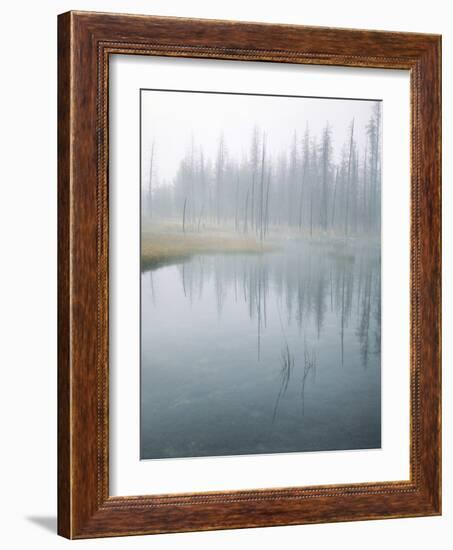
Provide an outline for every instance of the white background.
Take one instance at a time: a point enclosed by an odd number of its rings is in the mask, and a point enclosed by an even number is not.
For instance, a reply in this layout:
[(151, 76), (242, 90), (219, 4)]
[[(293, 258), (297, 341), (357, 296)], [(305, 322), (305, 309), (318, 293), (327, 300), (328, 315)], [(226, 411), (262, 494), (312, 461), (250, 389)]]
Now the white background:
[[(357, 0), (298, 2), (287, 0), (272, 3), (237, 0), (222, 2), (172, 0), (152, 1), (54, 1), (37, 2), (16, 1), (2, 5), (2, 73), (0, 111), (1, 144), (0, 177), (0, 224), (2, 269), (0, 273), (1, 365), (3, 378), (0, 387), (1, 450), (0, 489), (1, 545), (5, 548), (58, 548), (72, 544), (84, 548), (103, 547), (126, 548), (198, 548), (273, 548), (277, 546), (362, 549), (405, 546), (415, 550), (429, 547), (450, 548), (453, 517), (453, 481), (450, 425), (453, 413), (453, 378), (448, 367), (453, 359), (448, 328), (444, 328), (444, 395), (451, 398), (444, 400), (444, 517), (263, 529), (69, 542), (55, 536), (56, 496), (56, 65), (56, 14), (69, 9), (77, 9), (249, 20), (316, 25), (443, 33), (444, 99), (444, 153), (452, 149), (453, 122), (451, 107), (453, 63), (453, 25), (448, 2), (440, 0), (403, 2), (388, 0), (367, 4)], [(451, 203), (452, 161), (444, 160), (444, 327), (452, 327), (451, 309), (452, 251), (451, 233), (453, 213)]]

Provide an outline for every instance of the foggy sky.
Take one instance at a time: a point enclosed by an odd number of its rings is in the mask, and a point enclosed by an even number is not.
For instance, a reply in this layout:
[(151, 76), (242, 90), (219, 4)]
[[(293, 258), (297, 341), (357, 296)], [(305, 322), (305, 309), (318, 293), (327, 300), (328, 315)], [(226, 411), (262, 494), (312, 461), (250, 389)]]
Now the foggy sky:
[(228, 156), (240, 160), (249, 153), (253, 129), (256, 124), (266, 134), (268, 151), (275, 158), (282, 153), (290, 153), (296, 129), (300, 148), (307, 123), (311, 134), (320, 138), (327, 120), (332, 130), (333, 158), (337, 162), (343, 145), (349, 140), (351, 119), (355, 118), (354, 137), (359, 148), (364, 150), (366, 134), (365, 130), (375, 102), (360, 100), (222, 94), (141, 90), (142, 120), (142, 172), (145, 182), (147, 178), (151, 147), (153, 140), (155, 144), (154, 157), (154, 179), (160, 185), (166, 183), (171, 184), (181, 161), (193, 140), (198, 152), (201, 145), (206, 159), (215, 161), (220, 135), (224, 135)]

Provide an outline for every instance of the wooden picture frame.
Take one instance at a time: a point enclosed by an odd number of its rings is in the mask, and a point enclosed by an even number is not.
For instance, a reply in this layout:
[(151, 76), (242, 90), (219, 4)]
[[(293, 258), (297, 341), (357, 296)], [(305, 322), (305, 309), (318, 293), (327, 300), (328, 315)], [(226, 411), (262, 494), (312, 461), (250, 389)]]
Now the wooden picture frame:
[[(81, 538), (252, 527), (437, 515), (441, 514), (441, 69), (441, 37), (436, 35), (341, 29), (81, 12), (69, 12), (59, 16), (58, 25), (58, 353), (58, 533), (68, 538)], [(408, 481), (190, 494), (139, 495), (132, 497), (109, 496), (109, 347), (108, 334), (109, 318), (108, 104), (109, 58), (111, 54), (202, 58), (396, 69), (410, 71), (411, 119), (410, 352), (410, 477)]]

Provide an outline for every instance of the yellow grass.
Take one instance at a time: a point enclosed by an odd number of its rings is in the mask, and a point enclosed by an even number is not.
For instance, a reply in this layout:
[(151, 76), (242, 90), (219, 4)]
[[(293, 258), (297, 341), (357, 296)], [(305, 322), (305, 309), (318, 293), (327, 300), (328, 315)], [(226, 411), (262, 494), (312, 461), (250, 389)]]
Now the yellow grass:
[(238, 253), (261, 253), (272, 249), (269, 245), (251, 237), (239, 235), (235, 233), (222, 231), (182, 232), (169, 227), (160, 227), (144, 229), (142, 234), (141, 253), (142, 267), (150, 267), (162, 265), (186, 259), (195, 254)]

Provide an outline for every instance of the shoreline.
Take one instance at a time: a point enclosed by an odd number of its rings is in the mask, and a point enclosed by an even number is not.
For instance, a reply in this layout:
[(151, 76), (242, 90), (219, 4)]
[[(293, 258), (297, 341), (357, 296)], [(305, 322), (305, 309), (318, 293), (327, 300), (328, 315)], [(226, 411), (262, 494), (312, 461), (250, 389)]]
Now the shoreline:
[(141, 271), (175, 263), (182, 261), (186, 261), (196, 254), (261, 254), (273, 251), (276, 247), (268, 242), (264, 243), (246, 236), (239, 236), (233, 233), (202, 233), (154, 232), (146, 231), (142, 234), (141, 247)]
[[(305, 244), (326, 247), (326, 254), (330, 247), (331, 253), (348, 255), (349, 251), (363, 244), (364, 239), (356, 235), (345, 237), (336, 235), (322, 234), (310, 235), (293, 232), (270, 232), (265, 241), (261, 241), (253, 235), (247, 234), (239, 234), (233, 230), (220, 230), (216, 228), (200, 231), (188, 231), (184, 233), (171, 226), (163, 227), (144, 227), (141, 237), (141, 253), (140, 266), (142, 272), (151, 269), (186, 261), (196, 254), (262, 254), (276, 251), (284, 244), (290, 242), (301, 242)], [(366, 241), (368, 247), (374, 248), (380, 245), (380, 238), (368, 237)]]

